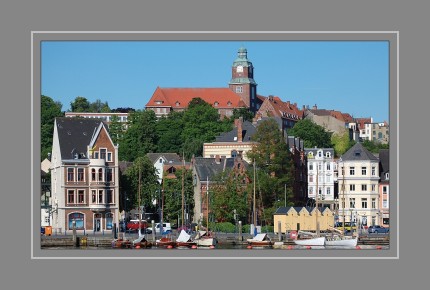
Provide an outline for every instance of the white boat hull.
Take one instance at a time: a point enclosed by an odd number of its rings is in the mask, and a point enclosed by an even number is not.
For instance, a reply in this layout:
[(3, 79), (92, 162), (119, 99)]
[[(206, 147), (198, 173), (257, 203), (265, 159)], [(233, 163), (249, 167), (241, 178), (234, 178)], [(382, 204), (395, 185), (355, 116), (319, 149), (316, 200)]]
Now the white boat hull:
[(353, 238), (349, 237), (343, 237), (339, 238), (327, 238), (325, 242), (325, 246), (337, 246), (350, 247), (354, 247), (357, 245), (358, 239), (357, 237)]
[(197, 243), (197, 246), (215, 246), (217, 244), (217, 240), (214, 238), (202, 238), (200, 239), (196, 239), (193, 241)]
[(324, 246), (326, 241), (325, 237), (316, 237), (318, 238), (300, 239), (294, 240), (294, 241), (296, 245), (307, 246)]

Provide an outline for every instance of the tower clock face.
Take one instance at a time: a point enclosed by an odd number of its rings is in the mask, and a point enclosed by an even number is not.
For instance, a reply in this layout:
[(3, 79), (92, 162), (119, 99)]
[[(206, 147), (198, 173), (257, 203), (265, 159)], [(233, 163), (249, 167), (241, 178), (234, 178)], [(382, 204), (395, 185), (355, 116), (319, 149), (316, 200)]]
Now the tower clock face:
[(239, 73), (243, 72), (243, 66), (237, 66), (236, 72), (237, 71)]

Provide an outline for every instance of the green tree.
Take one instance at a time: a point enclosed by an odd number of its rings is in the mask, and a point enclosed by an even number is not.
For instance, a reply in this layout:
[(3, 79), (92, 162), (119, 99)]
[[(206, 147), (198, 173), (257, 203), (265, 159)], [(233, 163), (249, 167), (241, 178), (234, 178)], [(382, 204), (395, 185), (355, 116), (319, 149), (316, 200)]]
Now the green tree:
[(51, 153), (52, 149), (53, 136), (54, 128), (54, 121), (56, 117), (61, 117), (65, 115), (61, 110), (63, 105), (59, 102), (56, 102), (51, 98), (47, 96), (41, 95), (41, 161), (47, 157), (48, 153)]
[(84, 97), (83, 97), (77, 96), (74, 101), (70, 103), (72, 113), (73, 112), (90, 112), (90, 104), (88, 100)]
[[(186, 169), (178, 169), (175, 173), (176, 178), (164, 178), (162, 187), (164, 199), (164, 203), (163, 218), (165, 221), (174, 222), (178, 220), (181, 225), (182, 223), (181, 219), (182, 217), (182, 177), (184, 177), (184, 212), (188, 209), (189, 218), (188, 216), (190, 222), (194, 213), (194, 191), (192, 175), (192, 170)], [(184, 213), (184, 220), (186, 217)]]
[(113, 115), (110, 122), (109, 127), (109, 133), (112, 140), (114, 144), (119, 144), (119, 143), (122, 139), (125, 131), (124, 124), (121, 123), (119, 118), (117, 115)]
[(355, 143), (355, 141), (350, 139), (349, 133), (347, 132), (346, 132), (342, 134), (333, 134), (331, 138), (331, 142), (333, 145), (335, 153), (335, 155), (339, 157), (351, 148)]
[(182, 138), (183, 124), (183, 112), (179, 112), (171, 111), (168, 116), (164, 116), (159, 119), (156, 125), (157, 132), (158, 136), (158, 152), (162, 153), (169, 152), (181, 153), (182, 149), (183, 142)]
[(87, 112), (100, 113), (110, 113), (111, 111), (109, 107), (108, 102), (104, 102), (104, 103), (99, 99), (97, 99), (97, 100), (89, 105), (89, 111)]
[[(139, 157), (134, 160), (133, 165), (128, 168), (125, 172), (123, 180), (125, 183), (122, 188), (123, 191), (127, 192), (127, 196), (129, 200), (127, 206), (128, 208), (137, 207), (139, 203), (139, 194), (140, 196), (140, 206), (151, 207), (152, 205), (152, 201), (157, 198), (157, 191), (159, 188), (159, 184), (157, 180), (158, 176), (156, 175), (156, 171), (152, 163), (147, 156)], [(139, 183), (140, 185), (140, 193), (139, 190)]]
[(389, 149), (389, 144), (383, 144), (379, 142), (376, 142), (372, 140), (364, 140), (362, 143), (363, 147), (364, 147), (368, 150), (373, 153), (379, 153), (379, 150), (382, 149)]
[(228, 126), (228, 123), (221, 121), (217, 110), (200, 98), (194, 98), (190, 103), (188, 109), (184, 112), (183, 119), (183, 129), (181, 137), (184, 143), (183, 148), (185, 155), (188, 160), (192, 155), (201, 156), (203, 144), (205, 142), (210, 142), (214, 141), (216, 136), (228, 129), (231, 130), (232, 126)]
[(237, 109), (233, 109), (233, 114), (231, 118), (233, 120), (240, 118), (238, 117), (243, 117), (243, 121), (252, 121), (253, 117), (254, 119), (255, 114), (247, 108), (241, 108)]
[(128, 128), (119, 142), (119, 159), (125, 161), (134, 161), (138, 157), (142, 157), (151, 152), (156, 152), (158, 139), (156, 131), (156, 122), (157, 120), (155, 114), (152, 110), (148, 110), (142, 111), (138, 110), (138, 111), (130, 113), (128, 119)]
[[(236, 214), (236, 220), (244, 220), (247, 216), (249, 211), (247, 185), (246, 182), (247, 179), (246, 174), (237, 174), (235, 170), (230, 169), (220, 173), (213, 179), (214, 185), (210, 188), (209, 194), (212, 195), (210, 206), (210, 210), (214, 215), (217, 222), (224, 222), (228, 221), (234, 223)], [(207, 202), (207, 200), (203, 200), (203, 202)]]
[[(291, 196), (292, 174), (293, 170), (290, 151), (278, 127), (278, 125), (274, 119), (269, 119), (260, 123), (252, 139), (257, 144), (247, 154), (248, 158), (254, 160), (256, 168), (256, 180), (252, 180), (256, 183), (256, 188), (258, 192), (258, 196), (259, 208), (260, 214), (264, 219), (266, 224), (270, 224), (272, 219), (273, 210), (276, 205), (278, 200), (284, 199), (285, 186), (287, 186), (287, 197)], [(270, 214), (262, 214), (269, 209), (271, 210)]]
[(331, 148), (331, 133), (327, 132), (325, 128), (315, 123), (309, 119), (302, 119), (297, 122), (288, 132), (288, 135), (298, 137), (304, 140), (304, 146), (308, 148), (314, 148), (312, 147), (323, 148)]

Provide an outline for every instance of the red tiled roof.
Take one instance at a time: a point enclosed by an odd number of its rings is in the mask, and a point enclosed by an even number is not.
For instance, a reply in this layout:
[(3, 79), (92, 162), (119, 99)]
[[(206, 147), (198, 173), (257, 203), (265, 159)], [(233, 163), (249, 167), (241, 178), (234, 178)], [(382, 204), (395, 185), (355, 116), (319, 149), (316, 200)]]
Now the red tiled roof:
[[(242, 101), (241, 97), (228, 88), (163, 88), (157, 87), (150, 100), (146, 105), (146, 107), (170, 107), (179, 109), (183, 109), (187, 108), (190, 101), (194, 98), (200, 98), (202, 99), (216, 108), (233, 108), (246, 107), (245, 103)], [(214, 106), (217, 101), (218, 105)]]
[(358, 123), (358, 127), (359, 129), (363, 129), (365, 128), (365, 124), (369, 124), (372, 123), (371, 120), (371, 118), (357, 118), (354, 120)]
[(288, 100), (287, 102), (283, 102), (279, 97), (275, 96), (272, 98), (268, 97), (267, 99), (266, 97), (266, 102), (270, 102), (271, 106), (273, 107), (273, 111), (272, 111), (274, 115), (283, 118), (289, 118), (287, 114), (296, 115), (300, 120), (302, 116), (302, 111), (298, 108), (296, 104), (291, 104)]

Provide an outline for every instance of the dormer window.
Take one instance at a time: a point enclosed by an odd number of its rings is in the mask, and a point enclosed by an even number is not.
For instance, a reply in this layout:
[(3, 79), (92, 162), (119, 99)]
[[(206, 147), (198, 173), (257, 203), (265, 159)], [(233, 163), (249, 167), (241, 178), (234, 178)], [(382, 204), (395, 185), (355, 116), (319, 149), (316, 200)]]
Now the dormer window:
[(174, 104), (178, 107), (180, 104), (180, 102), (178, 101)]
[(231, 106), (233, 104), (229, 101), (228, 100), (227, 106)]
[(318, 157), (322, 157), (322, 151), (320, 151), (322, 150), (318, 151)]
[(220, 104), (216, 101), (215, 103), (214, 103), (215, 108), (216, 107)]
[(330, 152), (326, 152), (326, 158), (330, 158), (331, 155)]
[(385, 175), (385, 179), (388, 180), (389, 180), (389, 173), (386, 173)]

